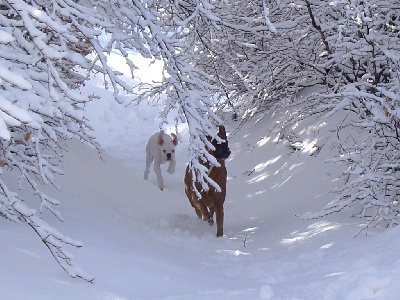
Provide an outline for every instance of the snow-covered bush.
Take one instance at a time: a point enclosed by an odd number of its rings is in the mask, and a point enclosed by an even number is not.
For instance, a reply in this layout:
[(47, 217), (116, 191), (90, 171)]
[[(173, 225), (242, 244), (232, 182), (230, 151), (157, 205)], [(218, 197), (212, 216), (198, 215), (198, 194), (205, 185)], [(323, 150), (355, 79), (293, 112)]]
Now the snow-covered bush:
[(339, 156), (334, 160), (345, 163), (349, 168), (343, 173), (344, 184), (338, 188), (338, 197), (321, 212), (306, 217), (318, 217), (339, 211), (346, 207), (360, 208), (359, 216), (366, 217), (369, 221), (366, 226), (381, 224), (391, 226), (399, 224), (399, 155), (400, 137), (399, 133), (400, 67), (400, 6), (389, 1), (349, 1), (340, 2), (320, 1), (316, 4), (310, 1), (305, 1), (313, 29), (320, 36), (317, 40), (323, 47), (322, 60), (315, 67), (325, 69), (324, 91), (308, 99), (307, 107), (308, 113), (328, 112), (327, 117), (343, 109), (349, 112), (348, 116), (338, 127)]

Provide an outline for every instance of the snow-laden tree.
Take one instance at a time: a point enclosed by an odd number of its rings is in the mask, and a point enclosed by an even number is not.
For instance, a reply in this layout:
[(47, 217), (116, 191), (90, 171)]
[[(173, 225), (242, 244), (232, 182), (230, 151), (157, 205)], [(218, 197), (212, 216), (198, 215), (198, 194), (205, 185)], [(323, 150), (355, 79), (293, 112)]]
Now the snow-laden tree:
[(213, 99), (218, 102), (218, 109), (226, 107), (233, 110), (235, 114), (246, 115), (246, 110), (253, 111), (268, 97), (267, 84), (268, 73), (264, 71), (269, 67), (268, 61), (271, 57), (271, 50), (268, 46), (269, 41), (273, 39), (276, 29), (269, 19), (269, 9), (264, 1), (213, 1), (214, 8), (213, 12), (219, 18), (217, 22), (202, 18), (197, 20), (191, 25), (196, 29), (191, 40), (195, 46), (194, 64), (199, 68), (212, 75), (213, 84), (220, 88), (213, 95)]
[[(268, 1), (213, 1), (215, 7), (213, 11), (221, 20), (217, 22), (218, 28), (211, 27), (204, 23), (197, 30), (200, 36), (197, 40), (196, 55), (195, 61), (197, 66), (215, 78), (221, 90), (213, 98), (220, 99), (220, 104), (233, 108), (244, 119), (255, 112), (284, 105), (303, 88), (326, 83), (329, 67), (325, 66), (326, 45), (321, 41), (321, 33), (311, 12), (309, 1), (270, 0)], [(333, 8), (325, 7), (325, 11), (321, 10), (317, 12), (322, 16)]]
[(324, 91), (307, 99), (306, 108), (295, 115), (303, 117), (315, 113), (327, 113), (327, 117), (339, 111), (347, 110), (348, 114), (338, 128), (338, 142), (340, 154), (335, 160), (343, 162), (349, 167), (343, 174), (344, 184), (338, 188), (338, 197), (321, 212), (305, 216), (309, 218), (318, 217), (339, 211), (346, 207), (360, 208), (359, 216), (368, 218), (369, 222), (367, 226), (383, 222), (389, 226), (397, 225), (399, 221), (399, 147), (399, 113), (400, 87), (399, 82), (400, 68), (400, 42), (399, 38), (400, 26), (400, 6), (390, 1), (306, 1), (297, 1), (297, 8), (307, 12), (306, 22), (310, 26), (303, 36), (307, 44), (316, 46), (318, 50), (314, 54), (315, 60), (310, 60), (308, 64), (319, 74), (318, 82), (324, 84)]
[[(327, 98), (331, 104), (335, 106), (334, 111), (345, 108), (350, 112), (351, 123), (343, 122), (344, 129), (339, 129), (339, 135), (344, 141), (353, 132), (358, 132), (365, 140), (355, 139), (350, 143), (341, 143), (341, 154), (337, 160), (345, 162), (348, 168), (344, 174), (345, 182), (343, 186), (339, 188), (339, 197), (327, 206), (323, 213), (329, 213), (340, 210), (348, 206), (361, 206), (359, 216), (368, 218), (369, 222), (367, 226), (382, 223), (391, 226), (399, 224), (399, 200), (400, 158), (399, 154), (400, 146), (399, 124), (400, 78), (400, 6), (390, 1), (342, 1), (339, 6), (342, 12), (341, 17), (337, 19), (339, 25), (336, 33), (328, 39), (332, 45), (332, 52), (328, 56), (333, 63), (336, 74), (331, 77), (336, 79), (331, 83), (334, 88)], [(349, 131), (349, 127), (354, 128)]]
[[(60, 265), (64, 269), (73, 277), (79, 277), (89, 281), (93, 279), (77, 267), (72, 256), (65, 249), (66, 245), (81, 247), (81, 243), (68, 238), (46, 223), (37, 211), (28, 206), (34, 203), (34, 199), (25, 199), (19, 190), (28, 190), (40, 201), (39, 212), (49, 211), (62, 221), (61, 215), (54, 207), (59, 202), (41, 191), (40, 184), (51, 184), (58, 187), (54, 180), (53, 174), (62, 174), (61, 161), (61, 154), (65, 147), (64, 142), (67, 138), (75, 137), (87, 142), (95, 144), (87, 132), (87, 127), (82, 109), (89, 97), (81, 95), (75, 89), (85, 81), (85, 76), (76, 70), (78, 66), (87, 70), (94, 68), (93, 63), (83, 57), (94, 48), (89, 41), (90, 36), (98, 35), (93, 27), (100, 19), (90, 24), (86, 17), (93, 15), (93, 8), (80, 5), (71, 6), (62, 1), (26, 1), (13, 0), (0, 2), (0, 139), (0, 153), (1, 173), (14, 172), (18, 173), (18, 185), (11, 185), (0, 177), (0, 215), (10, 220), (25, 222), (34, 230)], [(77, 29), (87, 23), (84, 33)]]

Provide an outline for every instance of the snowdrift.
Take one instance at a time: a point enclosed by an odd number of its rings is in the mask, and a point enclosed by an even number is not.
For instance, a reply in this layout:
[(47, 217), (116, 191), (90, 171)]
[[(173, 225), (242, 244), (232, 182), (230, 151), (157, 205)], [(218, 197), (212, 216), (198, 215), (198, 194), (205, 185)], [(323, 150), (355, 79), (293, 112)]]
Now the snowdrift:
[[(300, 134), (302, 146), (296, 152), (288, 142), (278, 141), (277, 131), (265, 129), (280, 125), (278, 116), (266, 116), (231, 133), (230, 140), (232, 155), (227, 162), (228, 174), (228, 194), (225, 206), (225, 237), (215, 238), (215, 229), (197, 218), (184, 195), (182, 183), (187, 154), (185, 148), (187, 133), (182, 128), (177, 167), (174, 175), (165, 174), (166, 189), (159, 192), (152, 172), (148, 181), (143, 180), (144, 158), (144, 143), (155, 130), (144, 122), (135, 129), (141, 132), (141, 137), (115, 139), (104, 147), (108, 153), (102, 154), (93, 149), (76, 141), (69, 142), (69, 152), (65, 154), (65, 174), (57, 179), (62, 191), (49, 191), (61, 201), (60, 210), (66, 221), (61, 223), (45, 212), (42, 217), (65, 234), (83, 242), (83, 249), (69, 249), (84, 270), (96, 278), (93, 284), (70, 278), (56, 264), (48, 252), (27, 226), (0, 219), (0, 233), (4, 242), (0, 244), (0, 265), (0, 290), (4, 299), (205, 299), (342, 299), (397, 299), (400, 260), (396, 256), (400, 249), (398, 227), (380, 234), (357, 235), (362, 220), (351, 218), (347, 211), (321, 219), (305, 221), (295, 215), (319, 210), (332, 199), (331, 190), (342, 167), (326, 163), (326, 159), (332, 155), (332, 149), (328, 147), (329, 127), (327, 123), (316, 123), (319, 134), (306, 129)], [(127, 126), (123, 121), (117, 126), (111, 117), (102, 122), (104, 128)], [(314, 144), (323, 146), (316, 155), (312, 149)], [(105, 136), (104, 131), (98, 130), (96, 134)], [(234, 128), (234, 124), (228, 124), (227, 128)]]

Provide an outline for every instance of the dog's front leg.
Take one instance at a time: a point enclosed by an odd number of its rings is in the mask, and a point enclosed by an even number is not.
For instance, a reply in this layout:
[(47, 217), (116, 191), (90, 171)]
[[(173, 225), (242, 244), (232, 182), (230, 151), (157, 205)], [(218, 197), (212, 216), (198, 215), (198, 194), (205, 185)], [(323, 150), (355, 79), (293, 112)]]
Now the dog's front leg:
[(168, 173), (173, 174), (175, 171), (176, 162), (175, 160), (171, 160), (169, 163), (169, 165), (167, 171)]
[(147, 180), (149, 175), (150, 169), (151, 164), (153, 160), (153, 156), (149, 153), (147, 153), (146, 158), (146, 165), (144, 173), (144, 179)]
[(215, 211), (216, 215), (217, 230), (216, 235), (218, 237), (222, 237), (223, 235), (223, 229), (224, 217), (224, 213), (223, 200), (220, 200), (220, 201), (216, 203)]
[(163, 178), (161, 174), (161, 168), (160, 164), (155, 162), (154, 165), (154, 171), (156, 175), (157, 179), (157, 183), (160, 190), (163, 190), (164, 188), (164, 183)]

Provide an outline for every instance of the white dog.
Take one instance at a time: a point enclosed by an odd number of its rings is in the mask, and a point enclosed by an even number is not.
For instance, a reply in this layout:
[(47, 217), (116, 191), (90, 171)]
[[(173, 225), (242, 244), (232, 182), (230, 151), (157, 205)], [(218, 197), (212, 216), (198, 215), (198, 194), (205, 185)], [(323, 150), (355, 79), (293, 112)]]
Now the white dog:
[(161, 173), (161, 165), (168, 161), (169, 165), (167, 171), (171, 174), (175, 172), (176, 161), (175, 158), (175, 148), (178, 143), (177, 137), (173, 132), (170, 136), (166, 134), (165, 135), (162, 129), (160, 132), (155, 134), (150, 137), (146, 147), (146, 168), (144, 172), (144, 179), (148, 180), (148, 176), (150, 171), (150, 166), (154, 159), (154, 171), (156, 175), (158, 187), (162, 190), (164, 189), (164, 182)]

